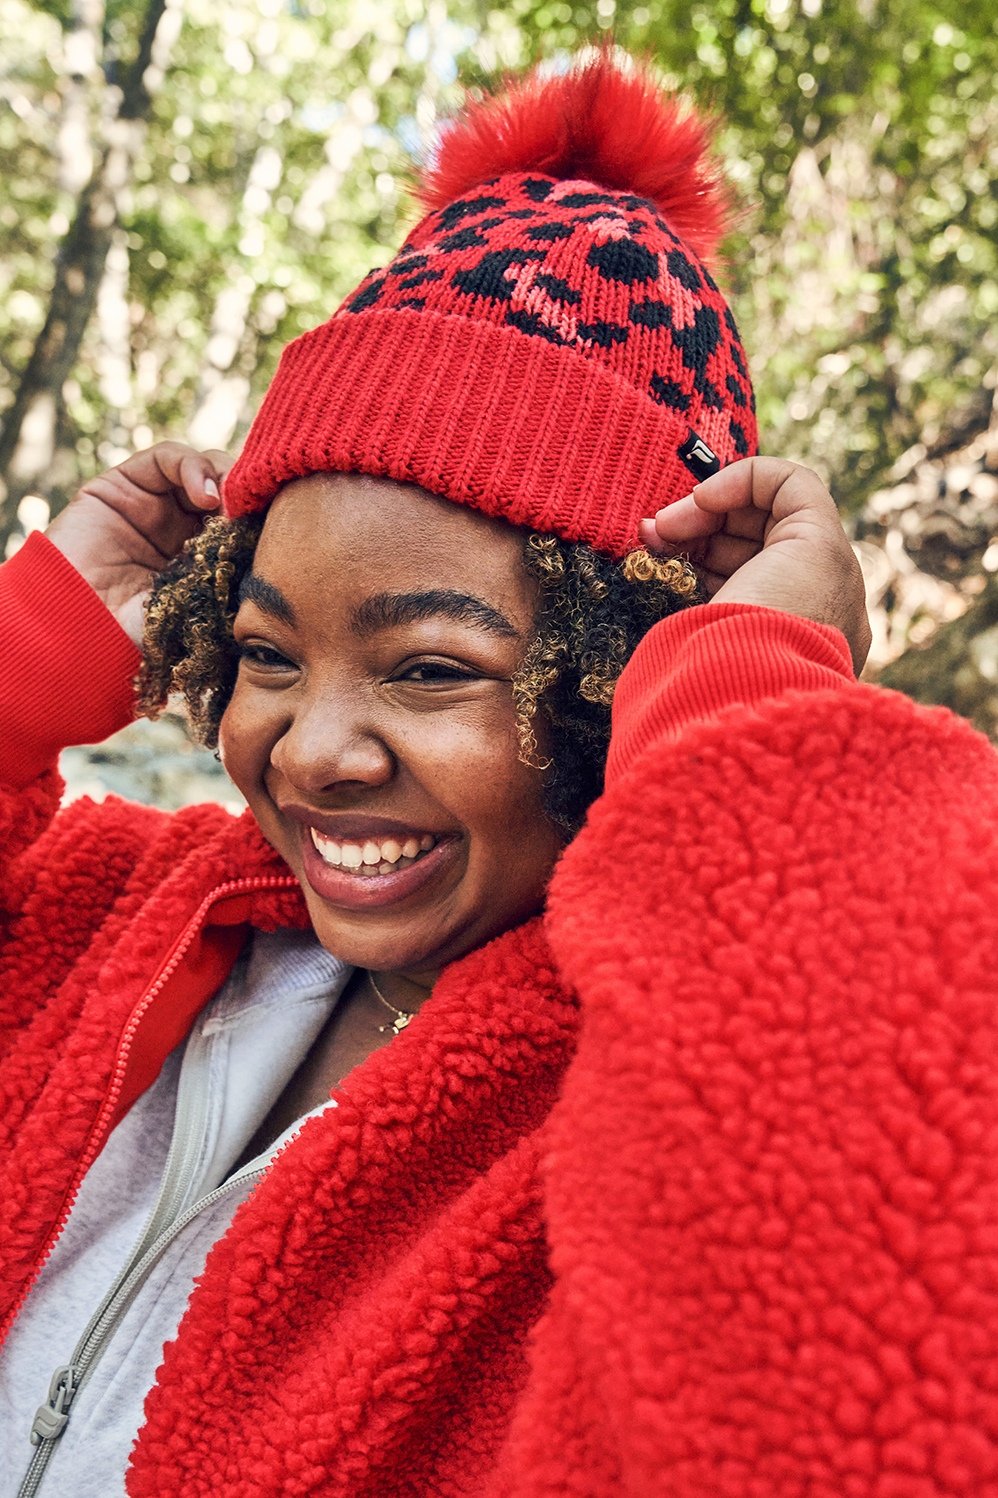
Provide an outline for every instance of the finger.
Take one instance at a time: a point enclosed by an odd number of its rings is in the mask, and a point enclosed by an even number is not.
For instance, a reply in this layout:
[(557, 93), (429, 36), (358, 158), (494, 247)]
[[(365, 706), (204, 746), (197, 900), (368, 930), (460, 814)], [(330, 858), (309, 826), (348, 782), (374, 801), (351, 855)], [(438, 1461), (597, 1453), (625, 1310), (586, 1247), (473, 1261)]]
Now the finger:
[(754, 508), (732, 510), (724, 516), (723, 532), (731, 536), (759, 541), (763, 540), (770, 517), (765, 510)]
[(185, 457), (196, 451), (184, 444), (170, 441), (165, 441), (131, 455), (110, 472), (120, 474), (137, 486), (155, 494), (166, 494), (172, 489), (181, 488), (180, 467)]
[(757, 457), (733, 463), (694, 487), (691, 494), (662, 508), (652, 518), (658, 538), (666, 544), (675, 546), (712, 534), (722, 528), (732, 535), (762, 540), (770, 513), (782, 487), (798, 474), (806, 475), (810, 483), (828, 500), (827, 492), (816, 475), (786, 460), (764, 457)]
[(235, 455), (222, 450), (214, 449), (203, 450), (202, 456), (211, 463), (217, 478), (221, 479), (225, 477), (235, 461)]
[(703, 558), (703, 568), (709, 573), (728, 579), (743, 565), (757, 555), (762, 548), (761, 540), (744, 539), (720, 533), (712, 538), (706, 547)]
[(724, 514), (738, 510), (771, 510), (775, 499), (782, 485), (787, 482), (798, 469), (798, 465), (783, 459), (758, 456), (734, 462), (695, 486), (692, 493), (699, 508), (713, 514)]
[(673, 503), (650, 518), (639, 522), (639, 530), (645, 544), (659, 542), (675, 546), (710, 536), (723, 529), (729, 535), (762, 541), (769, 517), (765, 510), (752, 508), (734, 510), (726, 514), (712, 514), (698, 507), (695, 497), (691, 495)]
[(166, 495), (172, 492), (182, 509), (193, 514), (220, 508), (218, 481), (212, 457), (180, 443), (166, 441), (133, 455), (113, 470), (133, 484), (151, 494)]
[(639, 522), (638, 537), (640, 545), (653, 554), (664, 558), (681, 557), (698, 564), (701, 558), (709, 537), (698, 537), (690, 540), (673, 542), (664, 540), (659, 536), (653, 519), (644, 519)]
[(704, 569), (700, 574), (701, 583), (708, 599), (713, 597), (729, 580), (727, 576)]
[(739, 512), (749, 515), (753, 510), (771, 513), (774, 520), (781, 520), (808, 510), (824, 518), (837, 515), (835, 503), (821, 478), (810, 469), (787, 460), (768, 457), (753, 457), (733, 464), (696, 486), (693, 493), (698, 506), (713, 514)]
[(183, 502), (185, 496), (198, 511), (215, 511), (221, 508), (220, 488), (214, 465), (206, 454), (189, 449), (180, 461), (179, 468), (180, 482), (178, 496), (182, 508), (188, 508)]
[(709, 513), (697, 505), (692, 494), (674, 502), (661, 510), (650, 520), (658, 540), (674, 546), (713, 534), (724, 524), (724, 516)]

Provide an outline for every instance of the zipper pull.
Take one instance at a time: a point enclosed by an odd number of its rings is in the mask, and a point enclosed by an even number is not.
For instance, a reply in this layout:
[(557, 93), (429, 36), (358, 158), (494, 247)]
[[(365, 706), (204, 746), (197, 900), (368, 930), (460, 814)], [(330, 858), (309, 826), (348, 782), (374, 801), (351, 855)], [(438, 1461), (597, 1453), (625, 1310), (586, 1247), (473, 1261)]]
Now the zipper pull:
[(61, 1435), (69, 1418), (69, 1410), (78, 1388), (78, 1371), (70, 1364), (56, 1370), (52, 1378), (47, 1402), (39, 1406), (32, 1425), (30, 1440), (33, 1446), (39, 1446), (43, 1440), (54, 1440)]

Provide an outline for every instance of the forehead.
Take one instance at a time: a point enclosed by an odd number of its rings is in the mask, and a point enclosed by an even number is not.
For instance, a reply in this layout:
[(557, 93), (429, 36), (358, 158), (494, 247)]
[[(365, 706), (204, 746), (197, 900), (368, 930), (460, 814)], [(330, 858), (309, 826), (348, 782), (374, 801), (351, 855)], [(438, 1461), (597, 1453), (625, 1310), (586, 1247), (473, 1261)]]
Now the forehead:
[(496, 603), (532, 608), (535, 589), (522, 563), (523, 531), (410, 485), (358, 474), (314, 474), (285, 485), (269, 509), (257, 547), (252, 570), (286, 591), (304, 592), (335, 577), (341, 589), (353, 596), (377, 591), (435, 587), (461, 588)]

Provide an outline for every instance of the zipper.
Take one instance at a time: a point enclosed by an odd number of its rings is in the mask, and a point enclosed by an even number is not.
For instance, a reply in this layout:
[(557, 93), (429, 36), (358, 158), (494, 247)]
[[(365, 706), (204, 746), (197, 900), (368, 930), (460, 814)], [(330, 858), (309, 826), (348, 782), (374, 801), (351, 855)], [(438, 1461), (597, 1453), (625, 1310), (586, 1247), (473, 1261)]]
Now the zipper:
[[(152, 1213), (122, 1272), (127, 1274), (128, 1266), (141, 1258), (152, 1243), (176, 1218), (192, 1180), (191, 1171), (196, 1162), (190, 1159), (192, 1144), (196, 1141), (200, 1146), (207, 1116), (207, 1087), (202, 1077), (201, 1085), (191, 1086), (191, 1076), (197, 1072), (187, 1064), (191, 1046), (188, 1041), (180, 1074), (175, 1114), (174, 1129), (156, 1203)], [(117, 1280), (111, 1294), (117, 1288)]]
[(150, 1244), (136, 1262), (133, 1255), (118, 1276), (96, 1311), (74, 1350), (70, 1364), (56, 1370), (51, 1381), (48, 1400), (38, 1408), (31, 1429), (31, 1442), (36, 1448), (16, 1498), (35, 1498), (57, 1442), (66, 1428), (73, 1403), (127, 1311), (143, 1281), (179, 1233), (197, 1216), (243, 1182), (261, 1179), (271, 1162), (267, 1161), (263, 1166), (245, 1169), (193, 1204)]
[[(145, 1230), (142, 1239), (94, 1314), (74, 1350), (71, 1363), (54, 1371), (47, 1401), (36, 1410), (30, 1437), (35, 1450), (16, 1498), (35, 1498), (58, 1440), (69, 1421), (72, 1404), (90, 1376), (144, 1281), (166, 1249), (192, 1220), (244, 1181), (259, 1182), (299, 1137), (307, 1122), (316, 1116), (314, 1109), (262, 1165), (245, 1167), (191, 1206), (144, 1249), (152, 1223)], [(322, 1113), (338, 1105), (332, 1098), (321, 1108)], [(153, 1217), (162, 1217), (163, 1192)], [(135, 1252), (142, 1254), (136, 1263)]]
[(209, 892), (185, 927), (164, 967), (133, 1010), (122, 1034), (109, 1087), (74, 1176), (49, 1237), (20, 1293), (0, 1325), (0, 1344), (15, 1320), (49, 1258), (68, 1220), (84, 1177), (99, 1153), (108, 1124), (113, 1115), (123, 1085), (133, 1041), (140, 1023), (151, 1005), (181, 964), (212, 905), (233, 895), (268, 889), (294, 888), (298, 883), (290, 876), (256, 876), (248, 879), (228, 881)]

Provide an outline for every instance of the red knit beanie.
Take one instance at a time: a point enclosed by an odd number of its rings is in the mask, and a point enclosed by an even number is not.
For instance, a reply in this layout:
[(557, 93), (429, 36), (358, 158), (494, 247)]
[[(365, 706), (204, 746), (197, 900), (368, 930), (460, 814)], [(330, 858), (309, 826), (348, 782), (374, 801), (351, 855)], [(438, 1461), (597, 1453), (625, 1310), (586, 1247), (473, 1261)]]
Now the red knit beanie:
[(225, 481), (225, 508), (233, 516), (261, 510), (290, 479), (317, 471), (362, 472), (408, 482), (498, 517), (620, 556), (637, 545), (638, 520), (679, 497), (720, 466), (757, 450), (752, 387), (733, 316), (701, 258), (712, 253), (725, 229), (727, 197), (707, 153), (709, 126), (661, 92), (646, 70), (618, 65), (607, 53), (546, 81), (531, 74), (492, 98), (469, 105), (445, 132), (435, 164), (417, 189), (426, 212), (389, 265), (371, 272), (328, 322), (297, 339), (285, 351), (240, 456)]

